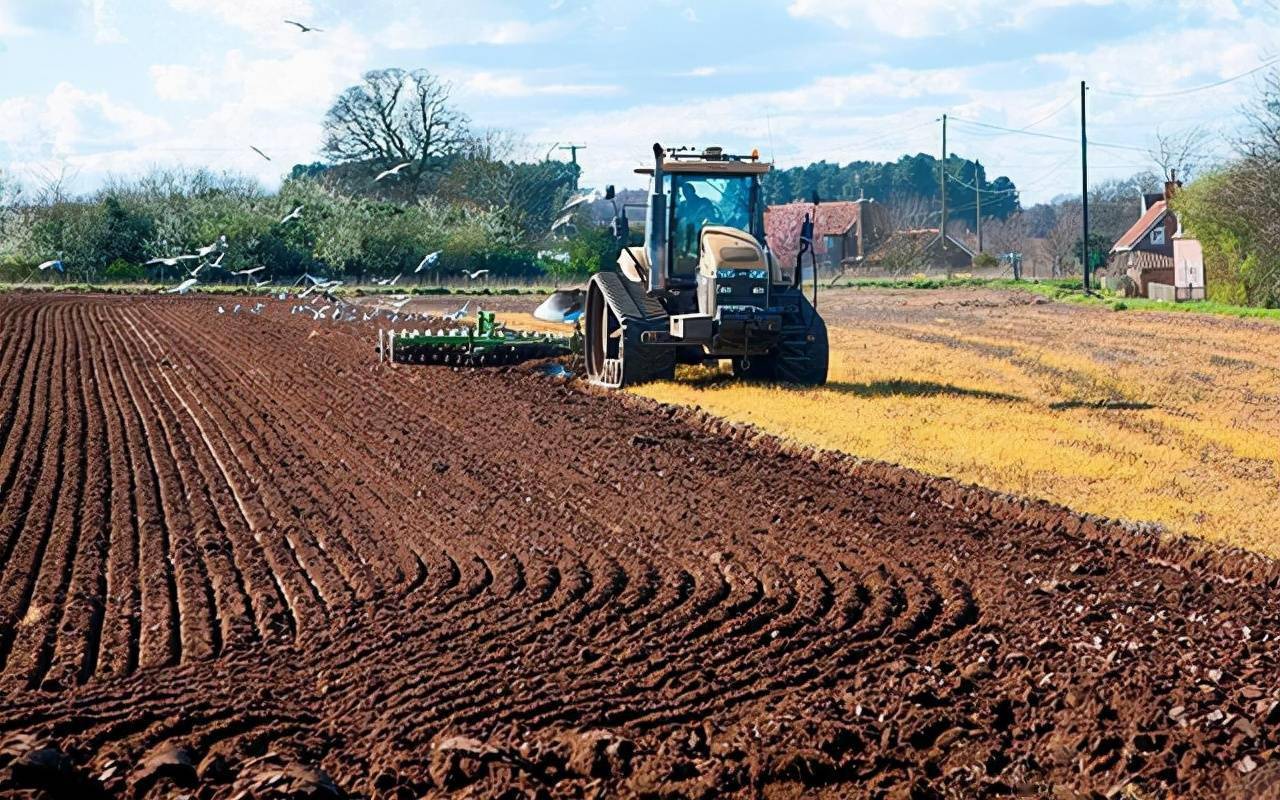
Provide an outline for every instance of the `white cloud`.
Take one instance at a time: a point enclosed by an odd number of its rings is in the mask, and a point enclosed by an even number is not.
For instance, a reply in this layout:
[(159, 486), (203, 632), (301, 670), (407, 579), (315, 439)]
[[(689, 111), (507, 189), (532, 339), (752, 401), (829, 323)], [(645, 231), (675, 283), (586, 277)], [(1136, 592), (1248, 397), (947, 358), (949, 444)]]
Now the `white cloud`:
[[(1094, 6), (1124, 5), (1157, 10), (1163, 14), (1170, 12), (1169, 4), (1160, 0), (1022, 0), (1016, 3), (1005, 0), (899, 0), (889, 3), (860, 0), (792, 0), (787, 10), (794, 17), (814, 19), (848, 29), (868, 24), (878, 32), (901, 38), (914, 38), (943, 35), (981, 27), (1022, 28), (1030, 24), (1037, 14), (1053, 9), (1083, 5)], [(1177, 0), (1176, 6), (1199, 21), (1239, 19), (1240, 14), (1236, 0)], [(1259, 0), (1243, 0), (1249, 4), (1256, 4)]]
[(514, 73), (499, 74), (490, 72), (479, 72), (470, 74), (456, 85), (464, 93), (484, 97), (502, 97), (561, 96), (595, 96), (615, 94), (620, 91), (620, 87), (606, 84), (530, 83), (522, 74)]
[(554, 20), (537, 22), (515, 19), (479, 22), (473, 17), (469, 18), (456, 14), (426, 19), (417, 13), (387, 26), (378, 38), (380, 44), (394, 50), (431, 48), (452, 45), (489, 45), (498, 46), (524, 44), (549, 40), (562, 30), (562, 24)]

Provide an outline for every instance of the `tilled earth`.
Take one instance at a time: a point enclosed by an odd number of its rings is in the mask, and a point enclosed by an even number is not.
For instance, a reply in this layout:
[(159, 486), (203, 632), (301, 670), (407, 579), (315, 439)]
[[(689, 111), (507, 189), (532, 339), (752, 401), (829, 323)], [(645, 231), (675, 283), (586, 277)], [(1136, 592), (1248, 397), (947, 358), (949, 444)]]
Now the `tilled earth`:
[(536, 365), (484, 371), (377, 365), (370, 325), (314, 322), (278, 303), (263, 314), (218, 315), (207, 298), (6, 297), (0, 300), (0, 790), (11, 795), (250, 797), (981, 797), (986, 796), (1275, 797), (1280, 790), (1280, 673), (1277, 668), (1280, 569), (1257, 556), (1156, 538), (1054, 507), (844, 457), (793, 450), (748, 428), (547, 377)]

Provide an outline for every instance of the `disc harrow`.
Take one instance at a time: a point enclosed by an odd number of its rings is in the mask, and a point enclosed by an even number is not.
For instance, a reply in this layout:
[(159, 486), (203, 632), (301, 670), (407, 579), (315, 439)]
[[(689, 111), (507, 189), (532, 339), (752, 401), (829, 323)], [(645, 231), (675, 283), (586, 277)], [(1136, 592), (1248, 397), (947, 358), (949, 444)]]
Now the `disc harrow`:
[(480, 367), (509, 365), (532, 359), (556, 357), (576, 352), (578, 336), (561, 336), (514, 331), (498, 323), (493, 312), (479, 311), (474, 325), (456, 328), (379, 330), (378, 350), (380, 359), (398, 363)]

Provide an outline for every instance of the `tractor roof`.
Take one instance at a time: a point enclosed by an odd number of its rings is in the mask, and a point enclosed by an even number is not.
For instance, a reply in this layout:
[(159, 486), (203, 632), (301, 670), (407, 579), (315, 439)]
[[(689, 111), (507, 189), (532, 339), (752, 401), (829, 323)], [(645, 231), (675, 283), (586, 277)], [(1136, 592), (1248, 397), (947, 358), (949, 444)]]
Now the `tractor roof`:
[[(663, 158), (663, 172), (687, 174), (764, 175), (772, 170), (772, 164), (758, 161), (727, 157), (717, 159), (695, 158)], [(638, 174), (652, 175), (654, 170), (651, 166), (634, 170)]]

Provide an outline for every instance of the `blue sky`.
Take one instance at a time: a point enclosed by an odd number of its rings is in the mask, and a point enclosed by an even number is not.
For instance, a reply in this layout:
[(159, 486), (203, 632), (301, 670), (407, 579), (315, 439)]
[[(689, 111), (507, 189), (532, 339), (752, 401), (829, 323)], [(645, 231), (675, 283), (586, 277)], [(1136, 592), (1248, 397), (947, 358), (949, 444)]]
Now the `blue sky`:
[[(1077, 147), (1069, 141), (1009, 134), (959, 121), (969, 120), (1056, 136), (1078, 137), (1078, 82), (1090, 81), (1090, 133), (1095, 140), (1134, 149), (1095, 147), (1091, 159), (1095, 180), (1128, 175), (1148, 165), (1151, 136), (1203, 124), (1217, 136), (1210, 148), (1224, 154), (1256, 78), (1184, 96), (1132, 99), (1107, 92), (1150, 94), (1195, 87), (1243, 73), (1280, 55), (1280, 14), (1268, 0), (902, 0), (589, 1), (398, 0), (0, 0), (0, 167), (29, 184), (65, 170), (79, 189), (92, 189), (110, 174), (126, 175), (178, 163), (249, 173), (274, 186), (289, 165), (318, 158), (321, 118), (335, 95), (369, 69), (391, 66), (428, 68), (453, 82), (455, 102), (478, 126), (510, 129), (520, 135), (526, 152), (539, 158), (556, 143), (581, 142), (586, 185), (639, 185), (631, 173), (655, 141), (759, 150), (783, 167), (819, 160), (884, 159), (940, 148), (937, 119), (944, 111), (958, 120), (950, 129), (951, 152), (982, 159), (990, 174), (1008, 174), (1022, 187), (1024, 203), (1078, 190)], [(304, 20), (325, 32), (302, 35), (281, 20)], [(274, 156), (269, 164), (247, 149), (251, 143)]]

